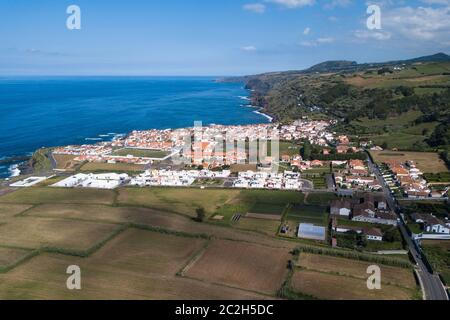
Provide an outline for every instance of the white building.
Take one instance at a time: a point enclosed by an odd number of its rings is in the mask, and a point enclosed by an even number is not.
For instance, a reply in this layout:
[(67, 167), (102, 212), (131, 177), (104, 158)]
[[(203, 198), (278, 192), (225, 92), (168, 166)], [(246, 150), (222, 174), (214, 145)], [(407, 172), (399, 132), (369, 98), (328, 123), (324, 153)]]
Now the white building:
[(70, 188), (79, 187), (86, 188), (109, 189), (114, 189), (122, 185), (123, 185), (129, 181), (129, 176), (126, 174), (118, 174), (114, 173), (100, 174), (84, 174), (80, 173), (63, 180), (52, 185), (52, 187), (57, 187)]

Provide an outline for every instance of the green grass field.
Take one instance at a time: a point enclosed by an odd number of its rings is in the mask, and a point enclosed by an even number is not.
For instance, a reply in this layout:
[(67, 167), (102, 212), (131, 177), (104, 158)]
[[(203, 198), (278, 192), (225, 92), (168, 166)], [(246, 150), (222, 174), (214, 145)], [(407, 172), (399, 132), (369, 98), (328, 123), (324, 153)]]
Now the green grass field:
[(304, 198), (304, 194), (298, 192), (290, 191), (261, 190), (242, 190), (239, 195), (239, 200), (250, 203), (261, 203), (280, 204), (284, 205), (288, 203), (303, 203)]
[(256, 203), (254, 204), (249, 206), (248, 212), (253, 213), (263, 214), (276, 215), (281, 215), (286, 207), (286, 205), (280, 204), (260, 203)]
[(114, 199), (114, 191), (109, 190), (89, 189), (76, 189), (45, 187), (33, 187), (19, 190), (1, 197), (0, 198), (0, 203), (36, 204), (45, 203), (78, 203), (87, 204), (91, 203), (98, 204), (112, 204)]
[(88, 172), (121, 172), (119, 173), (129, 172), (135, 174), (136, 172), (140, 172), (144, 171), (145, 167), (144, 165), (135, 164), (121, 163), (116, 163), (112, 164), (108, 163), (94, 163), (90, 162), (83, 165), (80, 169), (81, 171)]
[(325, 206), (329, 205), (330, 202), (337, 199), (337, 196), (333, 193), (309, 193), (305, 201), (308, 204)]
[(362, 118), (352, 121), (352, 125), (360, 127), (364, 133), (362, 136), (373, 141), (377, 145), (387, 144), (389, 148), (395, 148), (403, 150), (408, 150), (418, 143), (423, 143), (431, 134), (437, 126), (437, 122), (426, 123), (415, 125), (414, 121), (423, 115), (422, 112), (413, 110), (394, 117), (389, 117), (386, 119), (374, 119)]
[(208, 189), (204, 190), (191, 188), (124, 188), (119, 189), (118, 204), (123, 205), (140, 206), (152, 208), (179, 213), (194, 217), (196, 216), (196, 209), (200, 208), (204, 208), (208, 215), (215, 213), (217, 209), (227, 202), (234, 198), (239, 194), (239, 190), (213, 189)]
[(289, 211), (287, 216), (287, 220), (293, 221), (297, 223), (310, 223), (323, 226), (327, 226), (328, 214), (327, 207), (314, 205), (298, 205), (292, 207)]
[(123, 148), (125, 149), (121, 149), (114, 151), (113, 155), (120, 156), (126, 156), (131, 155), (135, 157), (150, 158), (158, 158), (156, 159), (164, 158), (170, 154), (170, 152), (158, 150), (137, 149), (127, 148)]
[(423, 245), (424, 251), (427, 258), (431, 265), (433, 266), (434, 270), (441, 274), (446, 284), (446, 285), (450, 285), (450, 241), (424, 241), (422, 245)]
[(393, 151), (387, 151), (372, 151), (370, 152), (375, 162), (380, 164), (386, 161), (395, 160), (399, 162), (414, 161), (420, 170), (425, 173), (435, 173), (448, 172), (448, 169), (445, 163), (441, 158), (439, 154), (434, 152), (423, 152)]
[(425, 174), (424, 177), (429, 183), (450, 183), (450, 172), (440, 172), (442, 173), (429, 174)]

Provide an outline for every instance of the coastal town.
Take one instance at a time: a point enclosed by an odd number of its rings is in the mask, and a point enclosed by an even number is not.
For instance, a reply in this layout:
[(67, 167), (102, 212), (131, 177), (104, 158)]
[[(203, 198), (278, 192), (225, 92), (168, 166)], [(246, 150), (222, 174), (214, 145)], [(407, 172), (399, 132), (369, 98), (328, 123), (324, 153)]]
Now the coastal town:
[[(55, 172), (68, 176), (51, 185), (53, 187), (114, 189), (120, 187), (166, 187), (277, 190), (304, 192), (327, 192), (342, 197), (329, 203), (332, 244), (339, 245), (339, 235), (352, 231), (366, 234), (369, 241), (382, 241), (384, 232), (376, 228), (358, 227), (358, 223), (367, 224), (397, 226), (399, 218), (388, 204), (383, 192), (385, 184), (389, 189), (389, 196), (393, 195), (398, 199), (448, 199), (449, 186), (435, 190), (433, 185), (427, 183), (422, 172), (411, 159), (406, 161), (388, 160), (379, 163), (381, 175), (374, 170), (370, 152), (379, 152), (384, 149), (369, 142), (352, 142), (349, 136), (339, 135), (331, 130), (334, 121), (315, 121), (306, 118), (287, 124), (274, 123), (238, 126), (208, 125), (197, 124), (191, 128), (137, 131), (115, 137), (112, 141), (86, 145), (58, 147), (52, 150), (53, 162), (64, 161), (69, 164), (59, 165)], [(423, 221), (421, 234), (426, 233), (450, 234), (450, 224), (448, 220), (441, 220), (429, 212), (412, 221)], [(306, 143), (315, 146), (321, 160), (305, 154), (301, 146)], [(41, 178), (30, 181), (11, 183), (12, 187), (28, 187), (43, 181)], [(91, 164), (91, 172), (82, 171), (70, 176), (76, 167), (83, 168), (85, 164)], [(126, 171), (132, 166), (139, 166), (141, 172)], [(115, 165), (131, 166), (121, 172)], [(312, 238), (306, 233), (297, 233), (304, 238)], [(353, 227), (348, 226), (345, 220), (351, 220)], [(327, 226), (312, 225), (308, 227), (322, 228)], [(322, 240), (328, 239), (322, 229)], [(300, 222), (297, 227), (302, 230), (304, 225)], [(434, 222), (430, 227), (429, 220)]]
[[(230, 199), (207, 213), (202, 204), (195, 208), (196, 221), (266, 234), (268, 227), (274, 239), (296, 241), (300, 244), (319, 244), (332, 250), (349, 250), (377, 256), (408, 256), (409, 251), (417, 262), (416, 266), (424, 275), (428, 258), (421, 246), (428, 241), (450, 241), (450, 222), (448, 213), (434, 210), (448, 202), (449, 184), (428, 182), (436, 176), (428, 174), (423, 161), (417, 154), (387, 150), (371, 141), (334, 132), (335, 121), (310, 120), (306, 117), (289, 123), (275, 123), (235, 126), (213, 125), (203, 126), (198, 122), (192, 128), (134, 131), (127, 135), (116, 135), (109, 141), (101, 141), (90, 144), (53, 147), (47, 154), (53, 169), (46, 175), (19, 177), (9, 182), (8, 189), (13, 194), (18, 190), (43, 188), (47, 190), (88, 190), (95, 193), (101, 190), (115, 192), (120, 199), (123, 192), (152, 192), (163, 195), (175, 191), (182, 191), (187, 200), (186, 206), (197, 205), (198, 200), (191, 200), (195, 191), (208, 197), (209, 192), (247, 194), (244, 198)], [(264, 196), (257, 201), (246, 199), (262, 192)], [(159, 208), (161, 202), (149, 204)], [(171, 210), (171, 203), (165, 210)]]

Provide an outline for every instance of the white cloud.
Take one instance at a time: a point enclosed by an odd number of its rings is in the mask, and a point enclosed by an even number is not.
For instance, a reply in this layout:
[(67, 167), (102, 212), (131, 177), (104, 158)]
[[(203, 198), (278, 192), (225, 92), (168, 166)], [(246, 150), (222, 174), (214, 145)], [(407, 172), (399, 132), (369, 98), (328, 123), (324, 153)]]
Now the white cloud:
[(421, 0), (421, 2), (429, 4), (433, 4), (446, 5), (450, 5), (450, 0)]
[(264, 4), (260, 3), (251, 3), (249, 4), (245, 4), (243, 7), (244, 10), (249, 11), (256, 13), (257, 13), (261, 14), (265, 12), (266, 8), (266, 7)]
[(379, 30), (358, 30), (354, 32), (355, 37), (362, 40), (370, 40), (372, 39), (382, 41), (391, 39), (392, 34), (391, 33)]
[(328, 9), (332, 9), (336, 7), (345, 7), (351, 4), (352, 2), (352, 0), (331, 0), (330, 2), (324, 5), (324, 8)]
[(319, 43), (330, 43), (334, 42), (334, 39), (332, 38), (318, 38), (316, 41)]
[[(445, 8), (417, 7), (418, 8), (406, 7), (397, 8), (387, 12), (382, 15), (382, 21), (383, 27), (392, 32), (397, 34), (402, 37), (413, 40), (422, 40), (440, 42), (448, 41), (450, 33), (450, 6)], [(440, 1), (438, 0), (427, 0), (430, 1)]]
[(257, 48), (254, 46), (245, 46), (241, 48), (242, 51), (251, 52), (257, 51)]
[(299, 44), (306, 47), (316, 47), (323, 44), (329, 44), (334, 42), (335, 41), (333, 38), (327, 37), (323, 37), (325, 38), (319, 38), (315, 40), (308, 41), (304, 41)]
[(328, 20), (331, 22), (337, 22), (339, 19), (335, 16), (330, 16), (329, 18), (328, 16)]
[(296, 8), (300, 8), (306, 6), (310, 6), (314, 5), (316, 1), (314, 0), (268, 0), (266, 1), (276, 3), (284, 7), (291, 9)]
[(311, 31), (311, 29), (312, 28), (308, 27), (304, 29), (303, 34), (305, 35), (309, 35)]

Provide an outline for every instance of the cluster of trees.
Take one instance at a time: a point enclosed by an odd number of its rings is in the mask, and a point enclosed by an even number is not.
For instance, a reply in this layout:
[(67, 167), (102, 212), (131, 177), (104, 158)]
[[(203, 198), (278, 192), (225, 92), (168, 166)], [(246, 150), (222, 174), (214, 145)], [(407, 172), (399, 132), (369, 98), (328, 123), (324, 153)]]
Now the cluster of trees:
[(314, 159), (324, 161), (338, 161), (359, 160), (366, 160), (367, 158), (367, 154), (363, 152), (358, 153), (337, 154), (337, 153), (327, 155), (319, 154), (312, 154), (311, 158)]
[[(448, 123), (442, 123), (438, 126), (436, 128), (430, 137), (427, 141), (428, 144), (433, 147), (448, 146), (450, 145), (450, 131), (449, 124), (450, 122), (446, 122)], [(450, 117), (446, 120), (450, 121)]]
[(338, 154), (335, 148), (331, 148), (329, 156), (322, 154), (322, 147), (315, 145), (313, 145), (306, 139), (302, 141), (302, 146), (300, 150), (300, 154), (304, 160), (310, 160), (333, 161), (346, 161), (354, 159), (365, 160), (367, 159), (367, 155), (363, 152), (359, 153), (353, 153), (350, 148), (348, 154)]

